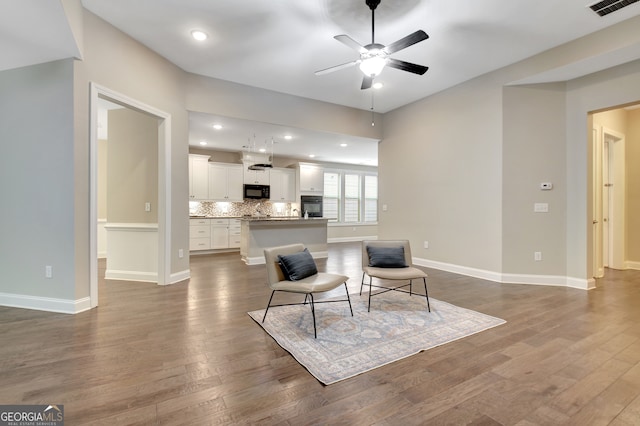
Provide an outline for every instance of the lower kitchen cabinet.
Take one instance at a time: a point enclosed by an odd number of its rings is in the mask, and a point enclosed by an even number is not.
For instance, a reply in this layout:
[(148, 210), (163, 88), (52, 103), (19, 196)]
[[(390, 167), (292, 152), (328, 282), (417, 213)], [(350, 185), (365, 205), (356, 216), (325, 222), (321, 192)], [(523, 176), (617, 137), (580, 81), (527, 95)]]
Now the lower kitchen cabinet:
[(241, 223), (240, 219), (197, 218), (199, 219), (190, 219), (190, 243), (189, 247), (191, 251), (208, 250), (227, 249), (231, 248), (233, 249), (240, 248), (241, 238)]
[(189, 248), (191, 251), (196, 250), (208, 250), (211, 248), (210, 229), (210, 219), (190, 219), (190, 233)]
[(229, 233), (228, 238), (229, 248), (240, 248), (241, 242), (241, 223), (240, 219), (229, 219)]
[(220, 249), (229, 247), (229, 219), (211, 219), (211, 249)]

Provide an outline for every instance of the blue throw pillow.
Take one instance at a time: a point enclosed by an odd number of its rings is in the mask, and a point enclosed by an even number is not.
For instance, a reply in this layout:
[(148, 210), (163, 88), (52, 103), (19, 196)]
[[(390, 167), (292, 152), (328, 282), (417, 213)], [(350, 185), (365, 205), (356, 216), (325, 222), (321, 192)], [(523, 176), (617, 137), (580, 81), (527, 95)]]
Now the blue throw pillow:
[(309, 251), (305, 248), (303, 251), (289, 255), (278, 255), (279, 264), (286, 280), (295, 281), (317, 274), (317, 267)]
[(384, 247), (368, 246), (366, 247), (369, 258), (369, 266), (373, 267), (388, 268), (400, 268), (408, 266), (405, 261), (404, 246), (394, 247)]

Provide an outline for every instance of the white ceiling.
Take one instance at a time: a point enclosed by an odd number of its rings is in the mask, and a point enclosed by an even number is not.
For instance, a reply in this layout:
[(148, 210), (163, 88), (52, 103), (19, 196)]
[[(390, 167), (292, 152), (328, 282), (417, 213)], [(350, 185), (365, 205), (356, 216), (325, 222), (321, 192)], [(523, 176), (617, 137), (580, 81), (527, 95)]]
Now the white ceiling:
[[(362, 44), (370, 43), (371, 14), (364, 0), (81, 0), (85, 7), (188, 72), (365, 110), (370, 110), (372, 90), (360, 91), (361, 73), (356, 66), (320, 76), (315, 75), (314, 71), (357, 59), (358, 53), (332, 38), (338, 34), (346, 34)], [(385, 85), (375, 92), (375, 111), (384, 113), (480, 75), (507, 65), (640, 14), (640, 1), (605, 17), (599, 17), (587, 7), (595, 1), (578, 0), (383, 0), (376, 10), (376, 42), (387, 45), (421, 28), (428, 33), (429, 39), (394, 54), (394, 58), (429, 66), (429, 71), (422, 76), (388, 68), (376, 79)], [(59, 1), (20, 0), (4, 7), (0, 19), (0, 70), (80, 55)], [(576, 77), (640, 57), (640, 47), (631, 46), (623, 52), (609, 52), (606, 62), (595, 58), (532, 77), (522, 82), (558, 81)], [(192, 29), (201, 29), (209, 34), (208, 41), (197, 43), (189, 36)], [(254, 129), (245, 129), (243, 140), (253, 133)], [(194, 134), (194, 142), (204, 134)]]
[[(321, 132), (293, 127), (288, 127), (202, 113), (189, 112), (189, 137), (190, 145), (200, 148), (213, 148), (226, 151), (250, 151), (257, 152), (262, 147), (275, 156), (295, 158), (305, 161), (316, 161), (373, 166), (377, 166), (377, 140), (359, 137)], [(213, 128), (214, 123), (223, 127), (218, 130)], [(206, 142), (207, 146), (202, 146), (200, 142)], [(284, 137), (290, 136), (291, 140)]]

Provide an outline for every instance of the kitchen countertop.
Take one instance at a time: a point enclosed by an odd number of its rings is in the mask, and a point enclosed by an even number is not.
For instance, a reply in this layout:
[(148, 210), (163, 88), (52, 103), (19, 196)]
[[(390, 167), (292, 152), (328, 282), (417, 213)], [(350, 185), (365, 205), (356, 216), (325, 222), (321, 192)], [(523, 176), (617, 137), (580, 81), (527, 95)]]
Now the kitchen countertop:
[(295, 216), (230, 216), (190, 216), (190, 219), (239, 219), (247, 221), (292, 221), (325, 220), (329, 220), (326, 218), (322, 218), (312, 217), (305, 219), (301, 217)]

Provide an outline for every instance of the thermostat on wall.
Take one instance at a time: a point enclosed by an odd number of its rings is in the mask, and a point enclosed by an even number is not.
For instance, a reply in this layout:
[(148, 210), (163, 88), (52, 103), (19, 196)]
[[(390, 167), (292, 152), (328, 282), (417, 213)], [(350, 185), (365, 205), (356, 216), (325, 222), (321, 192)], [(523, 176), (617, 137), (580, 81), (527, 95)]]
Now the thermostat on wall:
[(544, 182), (540, 184), (540, 189), (543, 190), (550, 190), (553, 188), (553, 184), (550, 182)]

